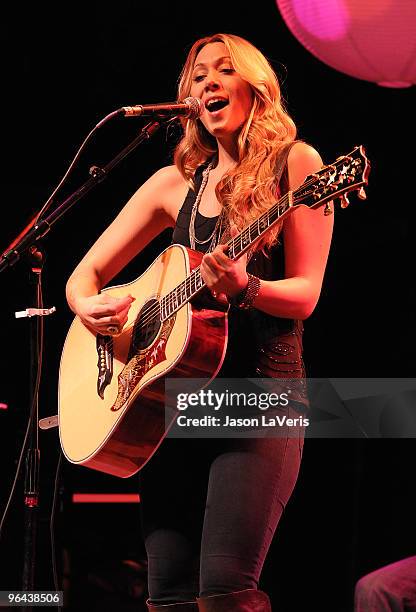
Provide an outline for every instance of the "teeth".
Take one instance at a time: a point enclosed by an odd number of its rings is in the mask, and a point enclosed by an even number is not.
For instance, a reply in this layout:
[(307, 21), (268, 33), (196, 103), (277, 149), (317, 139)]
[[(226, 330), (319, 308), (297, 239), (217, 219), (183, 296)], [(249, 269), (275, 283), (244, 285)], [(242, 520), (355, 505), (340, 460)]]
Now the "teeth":
[(227, 101), (223, 98), (211, 98), (207, 104), (208, 108), (209, 107), (213, 104), (217, 102)]

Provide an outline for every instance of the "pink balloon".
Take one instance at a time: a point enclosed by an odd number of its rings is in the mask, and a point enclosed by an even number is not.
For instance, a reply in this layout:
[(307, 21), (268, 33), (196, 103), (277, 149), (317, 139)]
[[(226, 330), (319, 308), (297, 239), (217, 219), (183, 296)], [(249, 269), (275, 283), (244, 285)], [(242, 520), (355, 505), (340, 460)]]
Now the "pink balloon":
[(336, 70), (357, 78), (373, 82), (386, 87), (408, 87), (416, 83), (416, 0), (276, 0), (280, 12), (290, 30), (303, 46), (316, 57)]

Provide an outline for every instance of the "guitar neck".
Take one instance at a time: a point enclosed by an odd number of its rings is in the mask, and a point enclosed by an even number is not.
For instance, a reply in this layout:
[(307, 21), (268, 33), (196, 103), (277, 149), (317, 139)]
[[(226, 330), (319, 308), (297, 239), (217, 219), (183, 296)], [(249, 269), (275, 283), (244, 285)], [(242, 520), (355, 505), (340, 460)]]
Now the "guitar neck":
[[(341, 156), (332, 164), (325, 166), (315, 173), (307, 177), (300, 187), (287, 193), (282, 197), (264, 213), (235, 237), (226, 242), (229, 259), (236, 260), (251, 248), (250, 247), (261, 239), (269, 230), (286, 216), (301, 205), (311, 208), (316, 208), (334, 199), (340, 199), (342, 207), (346, 207), (349, 203), (346, 193), (355, 190), (359, 190), (359, 198), (365, 199), (365, 194), (363, 186), (367, 184), (370, 170), (370, 164), (362, 145), (356, 147), (347, 155)], [(170, 317), (180, 308), (200, 292), (206, 285), (201, 276), (200, 268), (198, 266), (185, 280), (160, 300), (160, 317), (162, 321)], [(331, 213), (331, 209), (327, 203), (325, 214)]]

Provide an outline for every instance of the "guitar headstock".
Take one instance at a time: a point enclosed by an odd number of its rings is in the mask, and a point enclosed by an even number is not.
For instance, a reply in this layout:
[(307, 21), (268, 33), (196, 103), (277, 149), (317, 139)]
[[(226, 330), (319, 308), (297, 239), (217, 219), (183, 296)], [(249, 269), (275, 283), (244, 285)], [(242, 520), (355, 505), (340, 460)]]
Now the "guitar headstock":
[(340, 199), (342, 209), (349, 205), (349, 201), (347, 195), (348, 192), (358, 190), (358, 196), (361, 200), (366, 198), (364, 186), (368, 184), (368, 178), (371, 167), (363, 146), (356, 146), (349, 154), (340, 157), (332, 164), (325, 166), (315, 173), (307, 177), (304, 182), (294, 193), (294, 204), (302, 204), (314, 208), (318, 207), (327, 202), (325, 209), (325, 214), (329, 214), (332, 212), (329, 204), (329, 200)]

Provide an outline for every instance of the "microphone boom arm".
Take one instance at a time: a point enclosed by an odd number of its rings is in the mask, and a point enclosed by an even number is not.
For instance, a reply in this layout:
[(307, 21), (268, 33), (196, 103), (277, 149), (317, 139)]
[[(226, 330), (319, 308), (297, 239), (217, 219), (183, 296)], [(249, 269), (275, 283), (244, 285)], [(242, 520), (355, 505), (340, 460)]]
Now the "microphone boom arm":
[(150, 122), (142, 128), (138, 136), (115, 156), (107, 165), (102, 168), (94, 166), (90, 169), (91, 178), (87, 180), (84, 184), (59, 205), (53, 212), (43, 219), (41, 219), (23, 235), (13, 247), (2, 254), (0, 261), (0, 273), (5, 269), (12, 266), (20, 259), (21, 255), (28, 251), (33, 247), (35, 243), (46, 235), (57, 220), (79, 200), (84, 196), (97, 184), (101, 182), (107, 177), (111, 170), (144, 141), (149, 139), (161, 126), (161, 119)]

